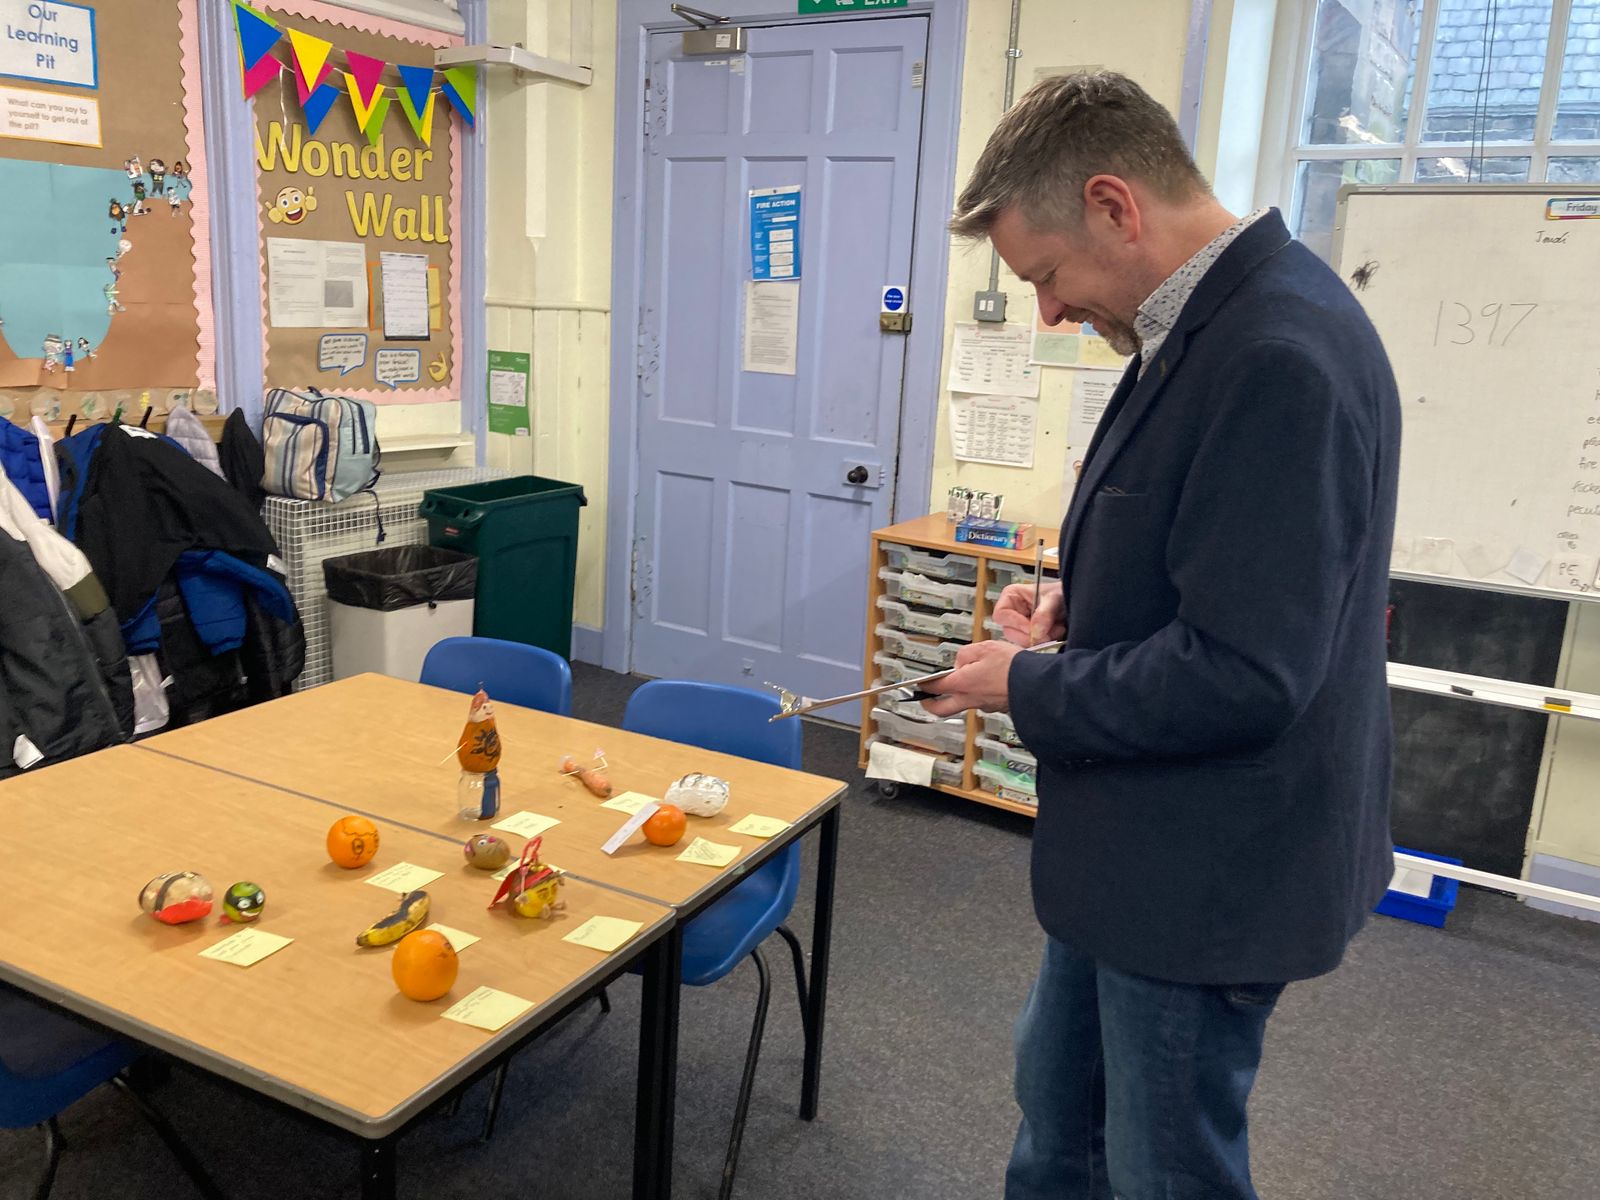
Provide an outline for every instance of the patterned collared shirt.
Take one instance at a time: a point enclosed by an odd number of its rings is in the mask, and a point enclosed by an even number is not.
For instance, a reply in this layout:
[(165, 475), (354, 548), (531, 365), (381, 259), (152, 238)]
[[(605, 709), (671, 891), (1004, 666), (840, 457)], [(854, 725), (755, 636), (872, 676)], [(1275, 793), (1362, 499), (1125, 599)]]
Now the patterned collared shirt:
[(1201, 279), (1226, 249), (1249, 226), (1269, 212), (1270, 208), (1261, 208), (1251, 213), (1222, 232), (1175, 271), (1138, 307), (1134, 323), (1134, 332), (1140, 344), (1140, 378), (1154, 359)]

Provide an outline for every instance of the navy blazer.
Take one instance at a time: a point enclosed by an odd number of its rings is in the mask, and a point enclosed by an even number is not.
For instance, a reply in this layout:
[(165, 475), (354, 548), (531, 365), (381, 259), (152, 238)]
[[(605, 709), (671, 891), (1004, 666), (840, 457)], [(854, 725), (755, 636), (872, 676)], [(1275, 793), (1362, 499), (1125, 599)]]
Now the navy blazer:
[(1392, 748), (1384, 630), (1401, 429), (1396, 384), (1380, 338), (1338, 275), (1290, 236), (1276, 211), (1247, 227), (1204, 276), (1141, 379), (1131, 365), (1101, 420), (1060, 535), (1068, 640), (1059, 655), (1016, 655), (1009, 676), (1011, 710), (1020, 738), (1039, 759), (1039, 808), (1033, 850), (1033, 894), (1046, 932), (1113, 966), (1160, 979), (1207, 984), (1289, 981), (1331, 971), (1393, 874), (1388, 814)]

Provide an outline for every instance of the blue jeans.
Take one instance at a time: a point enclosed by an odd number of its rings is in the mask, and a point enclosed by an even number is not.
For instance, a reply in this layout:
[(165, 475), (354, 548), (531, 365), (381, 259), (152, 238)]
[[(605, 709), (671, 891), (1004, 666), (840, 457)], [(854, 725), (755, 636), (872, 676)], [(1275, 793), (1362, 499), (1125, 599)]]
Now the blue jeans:
[(1246, 1105), (1260, 1059), (1265, 1026), (1284, 985), (1204, 986), (1166, 982), (1121, 972), (1049, 938), (1040, 972), (1016, 1026), (1016, 1094), (1023, 1116), (1006, 1176), (1005, 1200), (1256, 1200), (1249, 1169)]

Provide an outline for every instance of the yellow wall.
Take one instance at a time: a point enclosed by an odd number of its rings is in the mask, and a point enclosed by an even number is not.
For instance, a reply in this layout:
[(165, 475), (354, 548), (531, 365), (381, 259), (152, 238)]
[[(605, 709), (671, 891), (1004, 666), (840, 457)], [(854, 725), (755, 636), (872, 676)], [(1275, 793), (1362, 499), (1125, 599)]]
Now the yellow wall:
[[(590, 500), (581, 524), (575, 622), (596, 627), (603, 623), (608, 450), (611, 214), (616, 22), (616, 0), (490, 0), (490, 40), (571, 61), (570, 17), (573, 4), (592, 11), (593, 52), (594, 82), (589, 88), (519, 81), (501, 68), (489, 73), (488, 347), (532, 354), (533, 438), (489, 437), (488, 463), (582, 483)], [(1188, 0), (1126, 0), (1113, 8), (1074, 0), (1024, 0), (1017, 94), (1043, 69), (1095, 65), (1127, 71), (1168, 105), (1176, 105), (1181, 86)], [(946, 423), (948, 394), (906, 397), (906, 403), (940, 405), (931, 507), (938, 507), (953, 483), (1007, 494), (1009, 515), (1054, 524), (1061, 515), (1069, 370), (1045, 371), (1035, 469), (1027, 471), (953, 462)], [(1001, 111), (1009, 6), (1004, 0), (970, 0), (957, 175), (958, 189)], [(972, 293), (987, 284), (987, 249), (952, 246), (946, 322), (970, 317)], [(1033, 292), (1002, 271), (1011, 320), (1031, 320)]]
[[(594, 83), (582, 88), (556, 82), (529, 82), (500, 67), (488, 73), (487, 347), (531, 354), (532, 438), (489, 435), (487, 465), (583, 484), (588, 502), (581, 518), (574, 621), (599, 627), (603, 611), (609, 385), (611, 203), (615, 75), (615, 0), (489, 0), (489, 41), (502, 44), (521, 43), (534, 53), (594, 67)], [(572, 46), (571, 13), (575, 5), (592, 19), (592, 46)]]
[[(1174, 110), (1181, 94), (1189, 0), (1126, 0), (1112, 7), (1073, 0), (1025, 0), (1022, 9), (1016, 91), (1019, 98), (1041, 70), (1051, 73), (1062, 68), (1097, 67), (1121, 71), (1136, 79), (1159, 101)], [(1006, 496), (1005, 516), (1054, 528), (1065, 512), (1063, 478), (1068, 456), (1066, 437), (1072, 368), (1045, 368), (1042, 377), (1034, 467), (1030, 470), (955, 461), (949, 444), (949, 392), (941, 392), (930, 509), (943, 509), (948, 488), (956, 484)], [(1009, 5), (996, 0), (973, 0), (969, 11), (955, 189), (959, 193), (1003, 108), (1005, 55), (1009, 30)], [(952, 245), (946, 305), (945, 379), (954, 321), (971, 321), (973, 293), (987, 287), (990, 258), (987, 245)], [(999, 287), (1007, 293), (1007, 318), (1014, 323), (1031, 323), (1034, 311), (1033, 289), (1020, 283), (1002, 264)], [(908, 395), (906, 403), (928, 402)]]

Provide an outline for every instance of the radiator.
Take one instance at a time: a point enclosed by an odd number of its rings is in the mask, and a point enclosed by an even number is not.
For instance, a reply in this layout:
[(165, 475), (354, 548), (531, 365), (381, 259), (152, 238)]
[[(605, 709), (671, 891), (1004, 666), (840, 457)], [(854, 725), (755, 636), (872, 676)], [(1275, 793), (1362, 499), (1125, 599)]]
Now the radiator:
[(332, 655), (322, 562), (332, 557), (378, 548), (378, 516), (381, 511), (386, 547), (428, 543), (427, 523), (418, 512), (426, 490), (506, 477), (508, 472), (492, 468), (457, 469), (396, 473), (382, 477), (376, 486), (377, 500), (365, 493), (335, 504), (268, 496), (263, 507), (264, 517), (286, 563), (287, 582), (301, 616), (306, 638), (306, 665), (294, 686), (296, 692), (332, 681)]

